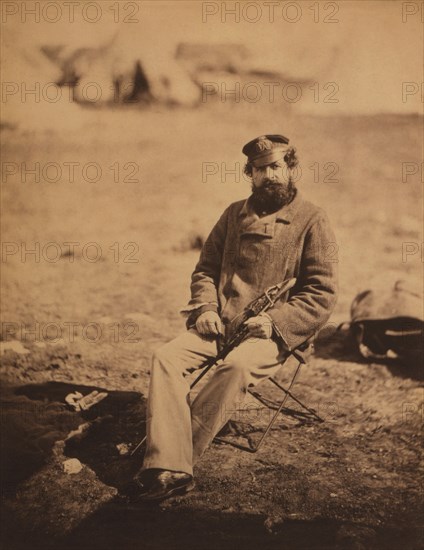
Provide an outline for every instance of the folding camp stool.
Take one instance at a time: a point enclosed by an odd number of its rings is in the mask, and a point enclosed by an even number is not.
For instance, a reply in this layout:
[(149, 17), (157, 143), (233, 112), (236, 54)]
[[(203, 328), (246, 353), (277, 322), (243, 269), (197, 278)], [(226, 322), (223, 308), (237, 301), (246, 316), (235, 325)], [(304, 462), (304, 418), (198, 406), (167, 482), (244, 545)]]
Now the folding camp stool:
[[(245, 446), (218, 436), (214, 437), (214, 442), (225, 443), (246, 451), (252, 453), (257, 452), (266, 438), (280, 413), (284, 413), (284, 407), (288, 397), (295, 401), (301, 408), (309, 413), (309, 416), (320, 422), (325, 422), (313, 409), (308, 407), (299, 400), (291, 391), (302, 365), (307, 364), (307, 360), (313, 351), (313, 345), (311, 341), (307, 341), (299, 347), (292, 351), (281, 364), (282, 369), (291, 355), (295, 357), (298, 363), (293, 376), (289, 384), (288, 388), (283, 387), (274, 377), (267, 378), (264, 382), (268, 380), (276, 386), (284, 395), (282, 401), (278, 403), (265, 399), (261, 394), (254, 390), (248, 389), (249, 394), (271, 410), (275, 410), (275, 412), (261, 437), (256, 445)], [(216, 363), (214, 363), (204, 368), (201, 374), (191, 383), (190, 390), (194, 388), (201, 379)], [(130, 454), (134, 455), (147, 439), (146, 435)]]
[(249, 394), (262, 404), (271, 410), (276, 410), (256, 445), (243, 445), (225, 438), (217, 436), (213, 439), (216, 442), (229, 444), (242, 450), (252, 453), (256, 453), (262, 445), (273, 426), (280, 413), (284, 413), (284, 407), (289, 396), (293, 400), (305, 411), (309, 413), (309, 417), (320, 422), (325, 422), (313, 409), (308, 407), (304, 404), (293, 394), (291, 390), (294, 384), (302, 366), (307, 364), (307, 361), (313, 350), (313, 344), (308, 342), (304, 345), (292, 351), (290, 355), (281, 363), (281, 368), (283, 368), (290, 356), (294, 356), (298, 362), (288, 388), (283, 387), (273, 376), (268, 378), (263, 382), (269, 381), (277, 387), (284, 395), (283, 399), (278, 403), (266, 399), (258, 392), (252, 389), (248, 389)]

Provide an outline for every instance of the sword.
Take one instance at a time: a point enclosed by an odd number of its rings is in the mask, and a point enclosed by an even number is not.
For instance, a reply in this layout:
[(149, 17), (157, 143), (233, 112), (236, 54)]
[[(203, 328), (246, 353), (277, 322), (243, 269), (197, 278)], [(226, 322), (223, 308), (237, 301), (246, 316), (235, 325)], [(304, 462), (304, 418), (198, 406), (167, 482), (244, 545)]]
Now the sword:
[[(249, 335), (249, 328), (243, 324), (249, 319), (267, 311), (291, 289), (296, 284), (296, 279), (292, 278), (281, 282), (266, 289), (262, 295), (255, 299), (245, 308), (238, 328), (235, 333), (216, 355), (217, 356), (206, 359), (198, 368), (203, 370), (190, 385), (190, 391), (202, 379), (217, 362), (223, 359)], [(147, 439), (147, 434), (137, 445), (131, 453), (131, 457), (138, 451)]]

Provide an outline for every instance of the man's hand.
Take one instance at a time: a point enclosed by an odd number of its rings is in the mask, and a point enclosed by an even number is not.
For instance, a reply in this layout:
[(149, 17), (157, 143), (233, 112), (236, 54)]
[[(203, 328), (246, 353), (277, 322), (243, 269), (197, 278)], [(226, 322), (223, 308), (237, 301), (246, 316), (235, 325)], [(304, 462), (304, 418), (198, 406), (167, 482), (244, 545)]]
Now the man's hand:
[(216, 312), (212, 311), (206, 311), (199, 316), (196, 321), (196, 328), (199, 333), (203, 335), (218, 335), (223, 333), (221, 320), (219, 316)]
[(271, 338), (273, 329), (272, 324), (272, 320), (268, 315), (264, 314), (259, 315), (248, 319), (244, 324), (248, 326), (249, 330), (249, 336), (252, 337), (267, 339)]

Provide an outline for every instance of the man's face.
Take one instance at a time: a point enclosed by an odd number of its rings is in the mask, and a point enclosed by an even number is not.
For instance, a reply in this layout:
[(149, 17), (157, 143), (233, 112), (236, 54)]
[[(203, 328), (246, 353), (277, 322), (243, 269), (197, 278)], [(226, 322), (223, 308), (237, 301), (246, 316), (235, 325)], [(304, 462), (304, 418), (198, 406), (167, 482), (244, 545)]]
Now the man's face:
[(268, 212), (272, 212), (279, 209), (283, 206), (291, 201), (296, 193), (296, 189), (286, 164), (282, 158), (281, 160), (265, 166), (257, 168), (252, 166), (252, 196), (251, 201), (254, 208), (257, 213)]
[(287, 184), (288, 182), (287, 166), (283, 159), (282, 159), (271, 164), (257, 168), (252, 165), (252, 182), (254, 187), (257, 188), (262, 187), (266, 182), (270, 182), (282, 184)]

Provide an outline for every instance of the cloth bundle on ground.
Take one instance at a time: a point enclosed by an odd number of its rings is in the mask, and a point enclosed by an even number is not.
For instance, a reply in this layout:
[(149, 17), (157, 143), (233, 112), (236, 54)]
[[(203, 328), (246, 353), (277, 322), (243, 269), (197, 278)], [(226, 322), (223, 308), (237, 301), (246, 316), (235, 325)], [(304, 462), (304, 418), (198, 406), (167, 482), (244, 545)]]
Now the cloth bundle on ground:
[(411, 288), (403, 281), (397, 281), (392, 289), (385, 292), (379, 292), (372, 290), (367, 290), (358, 294), (353, 301), (351, 308), (351, 321), (348, 325), (358, 345), (360, 353), (366, 358), (377, 359), (396, 359), (406, 363), (422, 361), (423, 353), (423, 337), (424, 315), (423, 297), (419, 292)]

